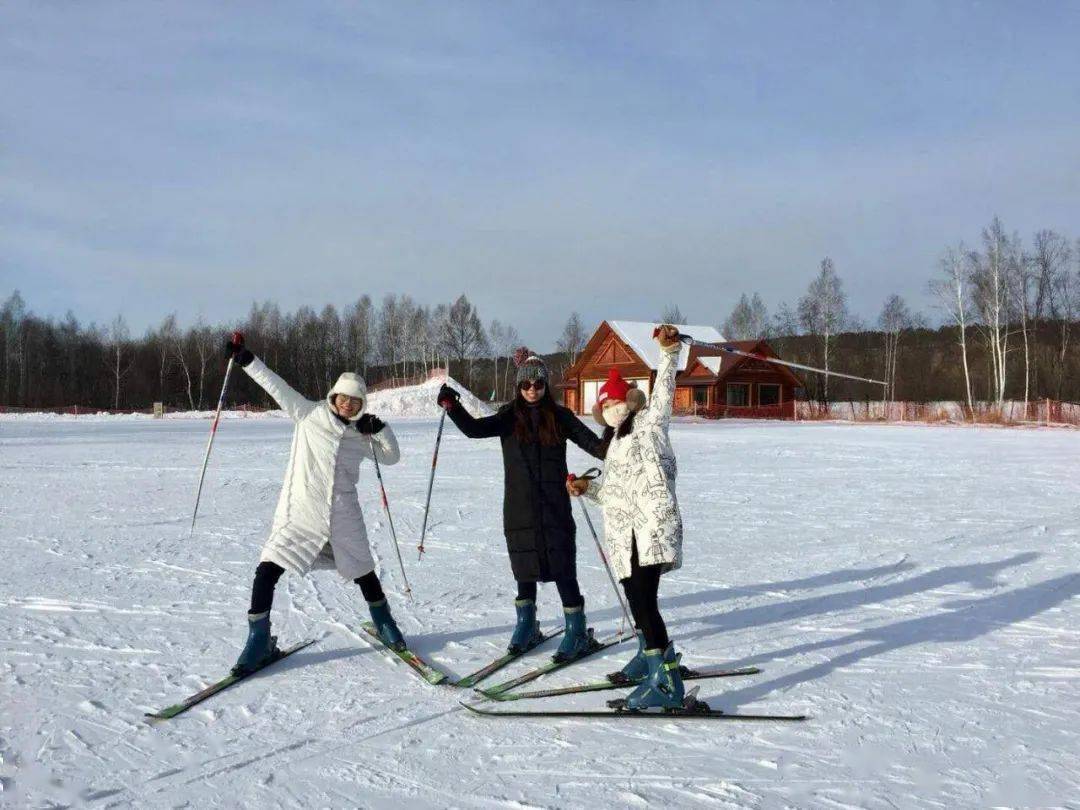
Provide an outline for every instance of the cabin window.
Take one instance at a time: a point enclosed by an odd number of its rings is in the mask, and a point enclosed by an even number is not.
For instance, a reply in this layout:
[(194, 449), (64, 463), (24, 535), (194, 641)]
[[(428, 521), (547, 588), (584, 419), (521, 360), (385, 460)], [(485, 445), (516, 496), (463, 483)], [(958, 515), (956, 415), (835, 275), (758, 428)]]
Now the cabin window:
[(770, 406), (780, 404), (781, 398), (780, 384), (759, 384), (758, 389), (758, 402), (759, 406)]
[(743, 383), (728, 383), (726, 386), (726, 405), (736, 407), (744, 407), (749, 405), (750, 392), (750, 388), (749, 384)]
[(590, 413), (596, 402), (599, 387), (602, 383), (601, 381), (591, 380), (587, 380), (582, 382), (582, 413)]
[(706, 387), (702, 386), (693, 388), (693, 397), (694, 405), (699, 408), (705, 408), (708, 404), (708, 388)]

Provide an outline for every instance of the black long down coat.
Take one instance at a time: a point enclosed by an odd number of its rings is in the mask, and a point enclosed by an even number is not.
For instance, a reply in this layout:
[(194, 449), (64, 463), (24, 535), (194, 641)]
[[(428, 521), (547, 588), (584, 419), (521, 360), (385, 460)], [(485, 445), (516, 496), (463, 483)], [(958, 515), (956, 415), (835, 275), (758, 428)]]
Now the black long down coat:
[(556, 405), (556, 419), (560, 440), (552, 445), (541, 444), (533, 426), (533, 441), (520, 442), (515, 433), (516, 416), (514, 402), (504, 405), (495, 415), (478, 419), (471, 416), (460, 403), (454, 402), (448, 413), (455, 425), (469, 438), (500, 437), (502, 446), (504, 469), (504, 529), (513, 577), (523, 582), (548, 581), (576, 578), (576, 529), (565, 484), (567, 477), (566, 440), (572, 441), (588, 454), (603, 460), (606, 443), (588, 428), (567, 408)]

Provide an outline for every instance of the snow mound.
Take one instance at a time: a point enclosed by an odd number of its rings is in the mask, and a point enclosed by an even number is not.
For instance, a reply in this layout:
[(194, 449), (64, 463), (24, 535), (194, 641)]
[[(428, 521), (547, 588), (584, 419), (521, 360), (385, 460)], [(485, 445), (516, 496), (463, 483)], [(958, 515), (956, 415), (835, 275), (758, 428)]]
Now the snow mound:
[[(436, 401), (437, 394), (444, 381), (441, 376), (419, 384), (371, 392), (368, 397), (367, 411), (382, 417), (429, 419), (439, 417), (442, 412)], [(459, 392), (461, 403), (470, 414), (477, 418), (490, 415), (494, 412), (492, 408), (474, 395), (464, 386), (451, 377), (446, 377), (446, 383)]]

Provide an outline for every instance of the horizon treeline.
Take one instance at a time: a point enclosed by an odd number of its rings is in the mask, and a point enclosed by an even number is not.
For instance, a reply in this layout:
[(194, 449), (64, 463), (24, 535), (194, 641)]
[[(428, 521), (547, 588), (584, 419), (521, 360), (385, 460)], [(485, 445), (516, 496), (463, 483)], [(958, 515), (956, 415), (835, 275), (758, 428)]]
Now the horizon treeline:
[[(372, 384), (409, 382), (443, 367), (481, 398), (503, 400), (512, 395), (512, 356), (523, 343), (515, 328), (494, 318), (486, 324), (466, 295), (433, 307), (420, 305), (407, 294), (389, 294), (376, 304), (367, 294), (340, 310), (329, 304), (317, 312), (307, 305), (287, 312), (271, 301), (253, 304), (246, 316), (236, 323), (180, 325), (174, 313), (139, 337), (132, 337), (122, 315), (106, 326), (81, 324), (72, 312), (60, 321), (35, 315), (16, 289), (0, 306), (0, 405), (23, 408), (79, 407), (144, 410), (156, 401), (181, 410), (213, 408), (224, 376), (224, 338), (236, 328), (244, 333), (248, 346), (303, 395), (321, 399), (342, 370), (357, 370)], [(982, 232), (978, 249), (960, 243), (943, 251), (938, 269), (926, 284), (944, 324), (935, 328), (898, 295), (887, 295), (876, 323), (868, 326), (850, 313), (840, 271), (825, 256), (802, 297), (770, 314), (758, 293), (743, 294), (719, 327), (727, 340), (767, 339), (782, 359), (887, 381), (886, 398), (916, 402), (947, 400), (996, 402), (1047, 398), (1080, 402), (1080, 352), (1074, 339), (1080, 314), (1080, 245), (1050, 230), (1039, 230), (1027, 245), (996, 218)], [(882, 399), (883, 387), (804, 373), (807, 397), (822, 401)], [(576, 360), (596, 325), (585, 325), (577, 313), (570, 313), (556, 340), (557, 352), (545, 355), (556, 379)], [(226, 398), (230, 404), (268, 405), (267, 397), (244, 375), (238, 375)], [(674, 303), (654, 316), (659, 322), (686, 323), (679, 307)]]

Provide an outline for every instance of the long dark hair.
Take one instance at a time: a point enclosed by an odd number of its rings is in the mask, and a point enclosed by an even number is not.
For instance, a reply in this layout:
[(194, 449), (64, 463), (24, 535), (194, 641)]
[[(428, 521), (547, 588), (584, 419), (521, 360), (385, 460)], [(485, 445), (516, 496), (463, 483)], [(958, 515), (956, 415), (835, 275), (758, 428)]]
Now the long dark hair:
[(563, 440), (556, 417), (556, 404), (551, 395), (549, 386), (545, 385), (544, 393), (534, 406), (525, 401), (519, 390), (514, 399), (515, 426), (514, 433), (519, 442), (528, 443), (534, 440), (531, 418), (528, 409), (533, 406), (538, 409), (539, 415), (538, 430), (540, 443), (544, 445), (552, 445), (557, 444)]

